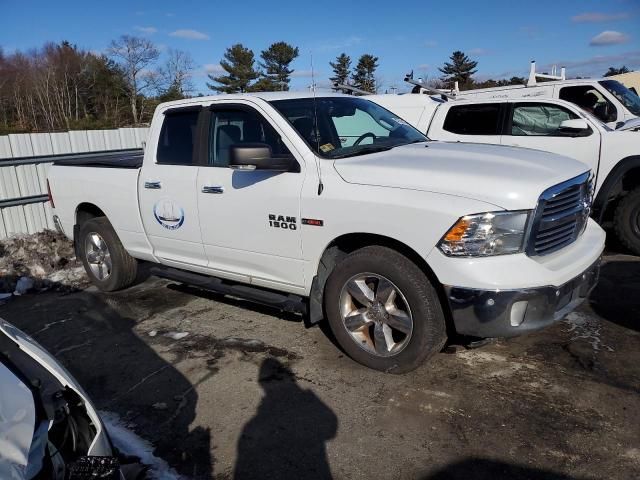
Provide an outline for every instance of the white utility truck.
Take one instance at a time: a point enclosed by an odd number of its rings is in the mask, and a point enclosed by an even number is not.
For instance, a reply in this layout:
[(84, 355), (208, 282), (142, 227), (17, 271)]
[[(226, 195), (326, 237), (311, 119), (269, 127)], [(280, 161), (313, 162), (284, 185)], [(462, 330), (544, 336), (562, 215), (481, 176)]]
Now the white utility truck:
[(500, 100), (490, 99), (444, 101), (431, 95), (371, 95), (366, 97), (393, 112), (410, 123), (433, 140), (504, 145), (548, 151), (577, 159), (587, 164), (595, 174), (595, 199), (592, 209), (592, 217), (601, 224), (613, 225), (617, 237), (627, 248), (640, 256), (640, 124), (634, 127), (630, 125), (614, 131), (593, 115), (566, 101), (549, 98), (517, 98)]
[[(529, 77), (525, 85), (514, 85), (461, 91), (455, 89), (451, 92), (457, 99), (497, 99), (510, 100), (522, 98), (552, 98), (564, 100), (575, 104), (586, 110), (591, 111), (594, 115), (613, 129), (619, 128), (631, 121), (638, 125), (640, 114), (640, 97), (617, 80), (609, 78), (591, 79), (566, 79), (565, 68), (561, 69), (561, 75), (536, 73), (535, 62), (532, 62)], [(538, 79), (545, 80), (540, 83)]]
[[(399, 373), (413, 369), (443, 346), (449, 332), (478, 337), (510, 336), (538, 329), (558, 320), (580, 303), (595, 285), (605, 234), (589, 216), (592, 193), (592, 172), (583, 163), (554, 154), (499, 146), (432, 142), (394, 114), (367, 99), (335, 94), (318, 95), (285, 92), (204, 97), (160, 104), (154, 115), (144, 156), (117, 159), (96, 157), (52, 166), (48, 180), (57, 223), (74, 242), (91, 280), (105, 292), (124, 288), (135, 282), (138, 261), (156, 262), (155, 275), (307, 315), (312, 324), (326, 317), (338, 342), (353, 359), (372, 368)], [(358, 137), (345, 147), (340, 138), (348, 133)]]

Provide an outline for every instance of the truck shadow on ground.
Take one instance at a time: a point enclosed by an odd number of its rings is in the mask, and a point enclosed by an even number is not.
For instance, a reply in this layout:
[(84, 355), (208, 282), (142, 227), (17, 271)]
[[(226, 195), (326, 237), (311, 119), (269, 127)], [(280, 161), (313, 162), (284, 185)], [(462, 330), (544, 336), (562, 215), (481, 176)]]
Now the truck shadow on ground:
[(550, 471), (513, 464), (500, 461), (480, 458), (470, 458), (453, 463), (435, 472), (423, 477), (422, 480), (493, 480), (498, 479), (521, 480), (581, 480), (575, 477)]
[(640, 261), (609, 261), (602, 266), (598, 284), (590, 296), (590, 304), (594, 311), (603, 318), (611, 322), (632, 330), (640, 332)]
[[(155, 446), (154, 454), (167, 461), (181, 473), (195, 479), (210, 479), (213, 475), (214, 459), (211, 454), (212, 441), (209, 429), (199, 427), (189, 428), (195, 419), (198, 396), (195, 386), (176, 368), (158, 355), (134, 330), (135, 325), (145, 319), (137, 318), (130, 305), (135, 302), (147, 311), (150, 316), (169, 308), (175, 308), (180, 299), (172, 297), (169, 302), (158, 296), (148, 297), (132, 288), (131, 292), (107, 295), (85, 291), (64, 296), (55, 294), (25, 297), (1, 307), (0, 316), (32, 336), (64, 364), (87, 392), (98, 410), (116, 413), (122, 423)], [(184, 303), (190, 299), (184, 296)]]

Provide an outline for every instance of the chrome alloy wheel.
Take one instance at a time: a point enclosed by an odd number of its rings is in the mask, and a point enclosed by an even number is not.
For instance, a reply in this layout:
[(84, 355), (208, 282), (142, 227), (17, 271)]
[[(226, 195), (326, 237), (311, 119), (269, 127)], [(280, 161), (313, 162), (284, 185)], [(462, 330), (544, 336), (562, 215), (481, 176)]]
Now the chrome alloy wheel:
[(88, 264), (94, 276), (99, 280), (105, 280), (111, 275), (112, 267), (112, 262), (110, 253), (106, 243), (102, 237), (97, 232), (92, 232), (85, 238), (85, 253)]
[(340, 296), (340, 310), (344, 326), (354, 341), (367, 352), (377, 356), (388, 357), (400, 353), (409, 343), (413, 330), (413, 318), (407, 300), (398, 287), (385, 277), (372, 273), (361, 273), (350, 278), (343, 287)]

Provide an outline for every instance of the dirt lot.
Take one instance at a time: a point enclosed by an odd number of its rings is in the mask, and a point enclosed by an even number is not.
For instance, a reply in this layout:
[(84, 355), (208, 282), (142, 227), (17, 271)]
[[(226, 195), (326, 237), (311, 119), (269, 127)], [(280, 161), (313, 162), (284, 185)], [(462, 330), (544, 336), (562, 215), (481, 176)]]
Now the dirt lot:
[(50, 292), (19, 297), (0, 307), (0, 315), (32, 335), (61, 360), (86, 389), (100, 410), (117, 413), (124, 422), (156, 446), (156, 453), (188, 478), (222, 478), (451, 479), (628, 479), (640, 476), (640, 259), (622, 255), (608, 255), (601, 280), (589, 303), (560, 323), (540, 333), (507, 341), (500, 341), (475, 350), (451, 349), (409, 375), (397, 376), (366, 370), (343, 355), (320, 327), (307, 328), (299, 318), (152, 278), (127, 291), (104, 295), (91, 288), (77, 293)]

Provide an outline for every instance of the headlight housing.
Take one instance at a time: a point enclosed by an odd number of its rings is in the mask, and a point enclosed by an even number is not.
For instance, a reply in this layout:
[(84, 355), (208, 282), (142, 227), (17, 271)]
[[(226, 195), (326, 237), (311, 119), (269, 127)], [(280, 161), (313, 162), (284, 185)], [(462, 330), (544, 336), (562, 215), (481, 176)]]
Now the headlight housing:
[(460, 218), (443, 237), (438, 246), (442, 252), (448, 256), (459, 257), (478, 257), (519, 253), (523, 251), (528, 221), (531, 211), (494, 212), (489, 212), (465, 216)]

